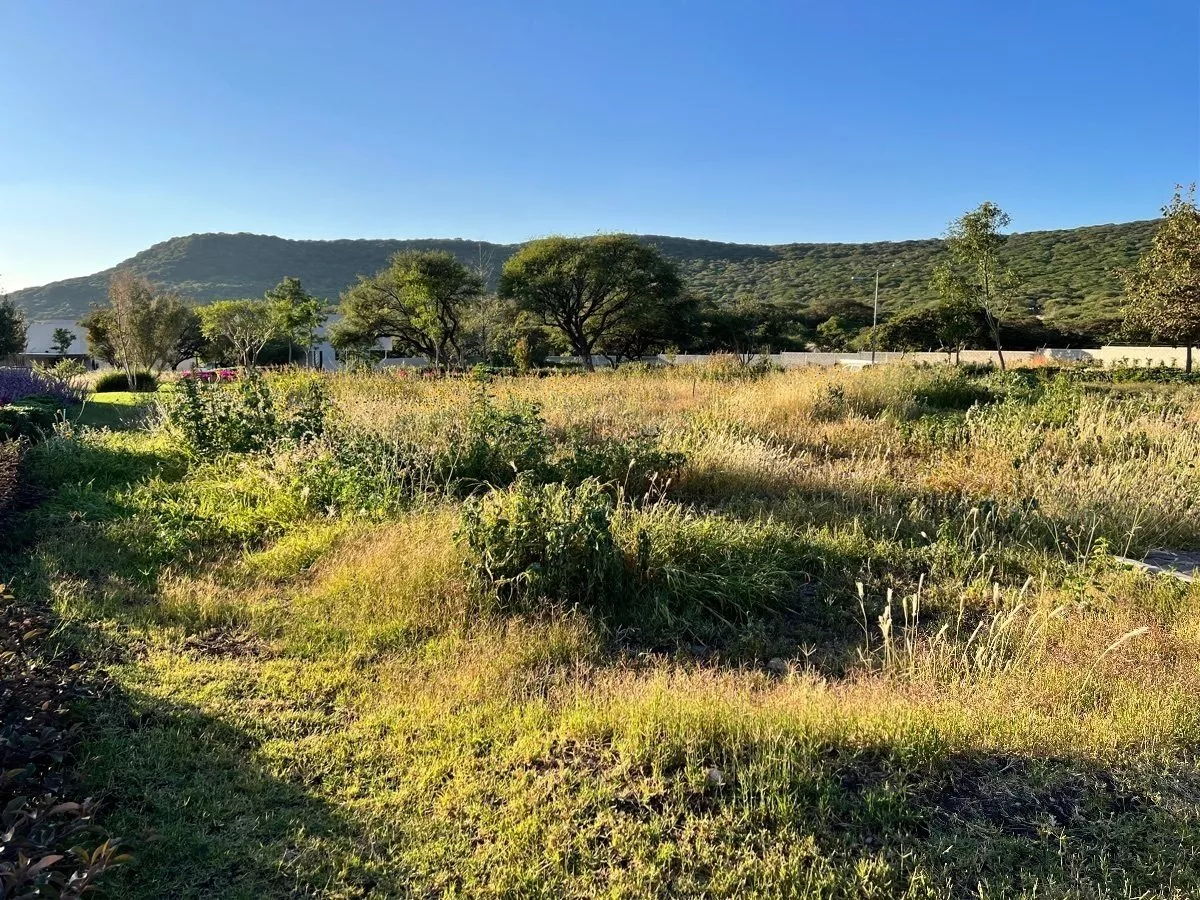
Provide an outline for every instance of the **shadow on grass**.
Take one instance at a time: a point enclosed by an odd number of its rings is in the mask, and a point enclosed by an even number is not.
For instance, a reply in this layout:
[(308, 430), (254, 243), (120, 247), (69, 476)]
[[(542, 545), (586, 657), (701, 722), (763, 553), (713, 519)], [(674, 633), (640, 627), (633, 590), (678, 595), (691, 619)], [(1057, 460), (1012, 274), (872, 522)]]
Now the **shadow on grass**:
[(192, 707), (115, 691), (86, 712), (84, 783), (105, 799), (109, 811), (103, 822), (110, 832), (121, 836), (135, 860), (106, 880), (106, 893), (122, 897), (229, 897), (248, 898), (320, 895), (335, 888), (343, 896), (369, 896), (377, 887), (374, 876), (362, 862), (369, 838), (361, 828), (303, 784), (280, 780), (253, 759), (266, 736), (255, 736)]
[[(678, 788), (677, 772), (655, 773), (671, 803), (647, 794), (637, 772), (623, 776), (594, 751), (573, 755), (558, 749), (542, 766), (570, 776), (546, 781), (549, 798), (563, 791), (580, 824), (575, 853), (518, 860), (539, 877), (526, 893), (550, 896), (646, 863), (612, 841), (614, 832), (636, 837), (649, 859), (701, 840), (711, 842), (666, 868), (652, 893), (662, 896), (801, 892), (781, 871), (803, 874), (819, 866), (848, 885), (879, 858), (888, 864), (895, 895), (920, 872), (933, 881), (932, 896), (966, 896), (985, 884), (990, 895), (1111, 896), (1186, 896), (1200, 889), (1200, 776), (1193, 762), (1117, 769), (1069, 759), (978, 753), (913, 753), (891, 746), (862, 749), (846, 742), (815, 751), (798, 747), (790, 781), (754, 789), (752, 769), (764, 747), (712, 745), (708, 762), (727, 771), (729, 783), (695, 790)], [(262, 762), (264, 755), (338, 730), (338, 724), (270, 723), (251, 729), (183, 703), (115, 688), (85, 710), (85, 783), (109, 803), (105, 827), (124, 839), (137, 860), (105, 883), (110, 896), (148, 897), (397, 896), (439, 892), (434, 882), (482, 892), (504, 861), (503, 842), (505, 817), (480, 822), (450, 777), (416, 808), (396, 811), (407, 823), (436, 816), (435, 834), (456, 838), (436, 847), (410, 847), (397, 842), (404, 829), (353, 821), (346, 808), (324, 797), (320, 772), (278, 778)], [(780, 616), (715, 628), (714, 646), (703, 648), (713, 662), (740, 665), (782, 644), (815, 643), (828, 653), (830, 670), (859, 644), (861, 623), (846, 594), (868, 557), (814, 545), (806, 550), (810, 579), (799, 582)], [(95, 585), (112, 578), (112, 593), (139, 582), (150, 599), (160, 570), (127, 541), (98, 542), (86, 522), (53, 517), (80, 501), (59, 493), (45, 522), (64, 527), (51, 562), (57, 573)], [(109, 638), (97, 627), (78, 626), (66, 635), (93, 659), (128, 659), (129, 641)], [(84, 456), (84, 472), (113, 464), (105, 490), (125, 486), (155, 471), (160, 462)], [(503, 794), (493, 800), (500, 812), (526, 808), (537, 794), (521, 792), (530, 767), (499, 772)], [(747, 863), (756, 865), (743, 893), (717, 887), (721, 866)], [(136, 602), (110, 611), (122, 628), (155, 613)], [(32, 602), (50, 602), (48, 578), (25, 579)], [(254, 694), (234, 698), (244, 713), (279, 699)], [(198, 652), (217, 657), (228, 650), (210, 640)], [(382, 780), (409, 776), (402, 761)], [(406, 869), (417, 856), (426, 860), (423, 873)], [(515, 766), (498, 756), (484, 767)], [(845, 887), (827, 895), (853, 896)]]

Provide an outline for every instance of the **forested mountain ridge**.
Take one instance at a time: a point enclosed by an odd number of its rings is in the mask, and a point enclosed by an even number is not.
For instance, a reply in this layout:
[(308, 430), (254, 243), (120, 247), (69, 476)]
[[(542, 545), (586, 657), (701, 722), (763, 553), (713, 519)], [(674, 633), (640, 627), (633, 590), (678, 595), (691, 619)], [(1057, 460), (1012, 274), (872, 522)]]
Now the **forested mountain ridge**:
[[(107, 271), (14, 292), (12, 297), (35, 319), (75, 317), (104, 299), (111, 273), (124, 267), (195, 300), (261, 295), (285, 275), (298, 276), (312, 293), (334, 299), (360, 275), (370, 275), (382, 267), (393, 253), (405, 249), (446, 249), (468, 265), (483, 270), (493, 287), (503, 262), (521, 246), (462, 240), (292, 240), (264, 235), (212, 233), (172, 238), (149, 248)], [(870, 299), (876, 267), (881, 269), (881, 301), (885, 312), (896, 312), (933, 300), (929, 275), (945, 248), (940, 239), (866, 243), (810, 243), (755, 245), (650, 235), (640, 236), (678, 262), (693, 292), (721, 304), (743, 299), (759, 304), (780, 303), (804, 311), (838, 299)], [(1111, 270), (1131, 263), (1147, 247), (1157, 221), (1138, 222), (1012, 234), (1003, 253), (1022, 280), (1021, 299), (1029, 311), (1064, 329), (1100, 331), (1120, 314), (1121, 286)]]

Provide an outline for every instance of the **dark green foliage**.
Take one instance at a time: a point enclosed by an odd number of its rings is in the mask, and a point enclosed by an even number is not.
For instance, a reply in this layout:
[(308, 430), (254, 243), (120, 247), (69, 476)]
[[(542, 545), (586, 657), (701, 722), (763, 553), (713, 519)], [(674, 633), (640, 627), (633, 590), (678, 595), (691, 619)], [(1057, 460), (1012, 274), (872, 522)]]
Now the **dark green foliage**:
[(405, 507), (415, 495), (441, 487), (437, 479), (441, 477), (439, 460), (428, 446), (412, 440), (391, 438), (354, 429), (332, 426), (327, 429), (323, 440), (307, 445), (295, 460), (287, 475), (292, 491), (314, 510), (381, 518)]
[(634, 499), (644, 496), (655, 487), (664, 487), (667, 481), (677, 473), (685, 461), (684, 454), (663, 449), (657, 435), (635, 434), (619, 437), (601, 437), (573, 432), (566, 438), (564, 450), (556, 463), (557, 475), (566, 485), (576, 486), (591, 479), (602, 484), (619, 487), (625, 496)]
[(1145, 383), (1200, 384), (1200, 372), (1188, 372), (1181, 368), (1162, 366), (1154, 367), (1116, 367), (1106, 372), (1095, 373), (1101, 376), (1093, 380), (1110, 380), (1114, 383)]
[(278, 333), (282, 338), (288, 352), (288, 364), (293, 361), (292, 354), (293, 348), (299, 346), (306, 357), (314, 342), (317, 330), (328, 317), (325, 308), (329, 304), (307, 292), (299, 279), (288, 276), (264, 295), (270, 307)]
[(0, 407), (0, 441), (24, 437), (33, 440), (39, 439), (52, 431), (61, 407), (59, 401), (52, 397), (33, 395)]
[(22, 353), (25, 349), (27, 329), (27, 321), (23, 312), (17, 305), (15, 297), (0, 293), (0, 362), (4, 361), (7, 357)]
[(180, 380), (176, 389), (162, 404), (167, 421), (189, 452), (200, 455), (225, 452), (238, 453), (260, 451), (282, 440), (304, 441), (319, 435), (323, 429), (327, 399), (323, 384), (316, 378), (299, 379), (289, 384), (272, 384), (259, 376), (249, 374), (232, 383), (186, 378)]
[[(104, 296), (114, 268), (128, 268), (176, 291), (201, 301), (233, 296), (260, 296), (290, 272), (318, 296), (338, 296), (360, 276), (380, 270), (395, 253), (408, 249), (448, 251), (466, 265), (475, 265), (481, 246), (498, 268), (521, 245), (492, 245), (469, 241), (391, 241), (387, 240), (297, 241), (251, 234), (205, 234), (174, 238), (154, 246), (106, 272), (16, 292), (12, 297), (37, 319), (79, 315)], [(933, 301), (928, 275), (945, 248), (939, 239), (863, 244), (825, 244), (745, 245), (659, 236), (641, 236), (679, 264), (687, 288), (696, 298), (726, 306), (742, 296), (755, 306), (777, 304), (786, 310), (807, 314), (824, 304), (852, 297), (869, 299), (851, 279), (882, 267), (881, 295), (882, 319)], [(1148, 245), (1156, 223), (1148, 221), (1011, 235), (1000, 256), (1020, 278), (1025, 308), (1063, 330), (1093, 334), (1093, 340), (1105, 338), (1119, 322), (1123, 288), (1111, 270), (1130, 265)], [(484, 289), (495, 290), (496, 280), (489, 280)], [(712, 343), (714, 349), (735, 349)]]
[(353, 347), (382, 338), (391, 338), (394, 349), (400, 352), (423, 355), (437, 367), (457, 364), (462, 355), (465, 334), (464, 321), (470, 308), (478, 304), (483, 281), (450, 253), (430, 251), (405, 251), (394, 256), (387, 266), (370, 278), (360, 277), (357, 283), (343, 294), (339, 310), (343, 318), (333, 332), (334, 346)]
[[(116, 370), (103, 373), (94, 384), (93, 391), (97, 393), (129, 391), (128, 379), (123, 371)], [(141, 392), (152, 392), (157, 390), (158, 386), (157, 380), (153, 374), (147, 371), (140, 371), (135, 373), (135, 390)]]
[(548, 327), (557, 329), (587, 370), (593, 369), (593, 356), (599, 352), (616, 360), (633, 357), (671, 342), (676, 323), (688, 321), (693, 303), (685, 297), (677, 266), (654, 247), (628, 235), (603, 235), (589, 238), (549, 237), (526, 244), (504, 264), (499, 287), (500, 295), (513, 301)]
[(777, 613), (799, 603), (798, 592), (816, 563), (787, 526), (695, 514), (663, 502), (640, 511), (624, 505), (617, 506), (603, 484), (589, 478), (573, 488), (559, 483), (541, 484), (522, 478), (508, 488), (471, 501), (464, 509), (460, 535), (466, 539), (480, 585), (505, 608), (535, 608), (545, 605), (579, 605), (606, 613), (622, 625), (653, 632), (672, 627), (696, 635), (769, 612)]
[(586, 481), (574, 489), (558, 484), (540, 485), (523, 479), (505, 491), (491, 493), (468, 503), (463, 512), (461, 532), (475, 558), (477, 578), (506, 609), (526, 609), (544, 604), (580, 605), (592, 608), (611, 608), (620, 598), (622, 562), (612, 531), (613, 500), (597, 482)]
[(462, 431), (448, 452), (443, 466), (445, 482), (455, 481), (469, 491), (481, 486), (502, 487), (511, 483), (521, 474), (544, 475), (551, 447), (539, 409), (536, 404), (510, 400), (502, 406), (497, 405), (481, 390), (473, 400)]
[(69, 350), (71, 345), (76, 340), (76, 335), (69, 328), (54, 328), (53, 335), (52, 346), (58, 355), (65, 356)]
[(913, 397), (920, 406), (926, 409), (941, 411), (950, 410), (965, 410), (978, 403), (990, 402), (994, 397), (986, 386), (979, 381), (956, 369), (935, 368), (925, 377), (915, 380), (913, 390)]
[(1132, 267), (1120, 273), (1125, 283), (1128, 297), (1125, 312), (1127, 328), (1134, 333), (1145, 334), (1156, 340), (1187, 348), (1185, 369), (1190, 372), (1193, 368), (1192, 347), (1200, 342), (1200, 210), (1196, 205), (1194, 184), (1186, 194), (1181, 188), (1177, 190), (1170, 204), (1163, 209), (1164, 219), (1155, 234), (1150, 247)]

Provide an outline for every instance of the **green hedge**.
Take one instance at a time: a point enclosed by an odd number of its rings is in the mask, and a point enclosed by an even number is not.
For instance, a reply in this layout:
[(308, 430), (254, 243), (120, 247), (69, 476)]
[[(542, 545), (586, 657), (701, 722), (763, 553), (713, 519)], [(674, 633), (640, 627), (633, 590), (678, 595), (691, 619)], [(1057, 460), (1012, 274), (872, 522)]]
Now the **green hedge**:
[[(127, 377), (123, 371), (115, 370), (102, 374), (92, 389), (97, 393), (128, 391), (129, 389)], [(152, 373), (144, 371), (135, 373), (135, 390), (141, 392), (152, 392), (158, 389), (158, 381)]]

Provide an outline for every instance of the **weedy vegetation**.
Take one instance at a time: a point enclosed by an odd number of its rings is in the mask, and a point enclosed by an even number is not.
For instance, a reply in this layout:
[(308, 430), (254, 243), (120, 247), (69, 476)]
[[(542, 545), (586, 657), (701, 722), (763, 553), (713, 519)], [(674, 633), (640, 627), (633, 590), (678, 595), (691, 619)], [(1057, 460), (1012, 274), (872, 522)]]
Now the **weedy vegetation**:
[[(4, 893), (95, 888), (104, 896), (1179, 898), (1200, 895), (1200, 587), (1127, 569), (1115, 559), (1160, 547), (1200, 549), (1200, 388), (1190, 384), (1122, 381), (1083, 371), (895, 367), (764, 372), (623, 369), (580, 376), (399, 378), (387, 373), (324, 375), (288, 372), (229, 381), (164, 383), (154, 395), (99, 394), (51, 428), (0, 445), (0, 579), (10, 586), (10, 622), (37, 622), (3, 647), (6, 671), (52, 673), (25, 689), (34, 727), (6, 717), (4, 759), (37, 728), (22, 774), (5, 773)], [(138, 415), (106, 415), (109, 401), (137, 405)]]

